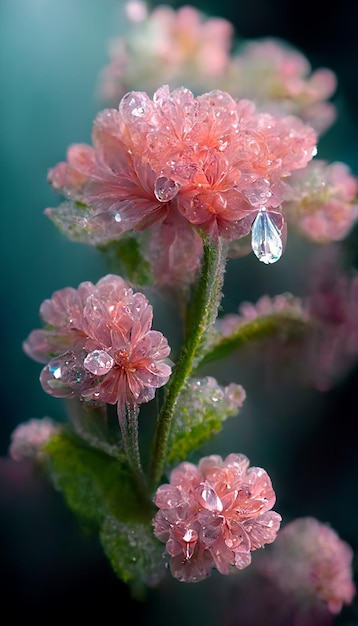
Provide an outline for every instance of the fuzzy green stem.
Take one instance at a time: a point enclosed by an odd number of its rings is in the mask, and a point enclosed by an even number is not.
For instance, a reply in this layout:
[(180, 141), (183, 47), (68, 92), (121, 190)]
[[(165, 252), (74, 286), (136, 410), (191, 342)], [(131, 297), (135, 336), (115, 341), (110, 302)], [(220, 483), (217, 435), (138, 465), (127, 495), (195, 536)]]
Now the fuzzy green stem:
[(217, 317), (218, 308), (222, 298), (222, 287), (226, 263), (226, 256), (223, 249), (223, 244), (221, 240), (214, 242), (203, 236), (203, 260), (200, 278), (193, 293), (188, 313), (188, 322), (186, 334), (177, 363), (172, 374), (164, 403), (159, 414), (155, 433), (151, 467), (151, 484), (154, 489), (160, 481), (163, 473), (167, 452), (168, 441), (176, 405), (183, 386), (191, 374), (201, 351), (205, 333)]
[(123, 410), (118, 410), (118, 418), (122, 436), (122, 441), (128, 462), (132, 471), (139, 490), (146, 501), (148, 498), (146, 480), (141, 464), (138, 437), (138, 421), (139, 407), (137, 404), (127, 403)]

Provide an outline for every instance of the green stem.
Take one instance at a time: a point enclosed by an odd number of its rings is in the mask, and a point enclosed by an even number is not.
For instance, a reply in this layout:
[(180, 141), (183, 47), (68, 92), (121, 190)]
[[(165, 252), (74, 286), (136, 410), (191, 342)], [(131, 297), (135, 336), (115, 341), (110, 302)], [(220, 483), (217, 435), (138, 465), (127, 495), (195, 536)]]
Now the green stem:
[(154, 489), (160, 481), (162, 476), (167, 453), (168, 440), (177, 402), (184, 384), (191, 374), (201, 351), (204, 335), (217, 316), (218, 308), (222, 298), (222, 286), (226, 263), (226, 257), (221, 239), (214, 242), (203, 236), (203, 260), (200, 278), (192, 297), (188, 317), (188, 325), (185, 337), (178, 360), (171, 378), (164, 403), (158, 417), (155, 433), (151, 467), (151, 484)]
[(139, 490), (146, 501), (148, 500), (146, 480), (141, 464), (138, 437), (138, 422), (139, 406), (135, 404), (127, 403), (124, 410), (118, 410), (118, 418), (122, 436), (122, 441), (128, 462), (132, 471)]

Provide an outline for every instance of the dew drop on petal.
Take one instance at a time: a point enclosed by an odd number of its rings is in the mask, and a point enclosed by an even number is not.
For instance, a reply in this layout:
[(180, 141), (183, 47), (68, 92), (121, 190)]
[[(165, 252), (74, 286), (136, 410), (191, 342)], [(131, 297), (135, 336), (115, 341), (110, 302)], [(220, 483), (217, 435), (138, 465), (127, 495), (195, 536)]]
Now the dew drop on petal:
[(97, 376), (102, 376), (106, 374), (110, 371), (114, 364), (114, 360), (106, 351), (100, 350), (94, 350), (88, 354), (84, 360), (84, 366), (86, 370)]
[(251, 239), (252, 250), (260, 261), (266, 264), (272, 264), (279, 260), (282, 254), (283, 249), (283, 245), (280, 231), (268, 213), (267, 213), (265, 208), (261, 208), (256, 217), (253, 223), (251, 231), (252, 236)]
[(198, 497), (200, 505), (204, 508), (211, 511), (217, 511), (221, 512), (223, 509), (223, 505), (220, 498), (219, 498), (214, 489), (207, 485), (201, 485), (199, 489), (200, 489)]
[(180, 187), (176, 182), (171, 179), (164, 176), (161, 176), (156, 179), (154, 187), (154, 193), (159, 202), (167, 202), (171, 200), (176, 196), (178, 192)]
[(86, 374), (81, 361), (81, 357), (69, 351), (52, 359), (43, 369), (41, 376), (41, 381), (47, 392), (55, 395), (62, 390), (75, 388), (81, 386)]
[(149, 98), (145, 93), (132, 91), (124, 95), (121, 101), (120, 106), (120, 110), (125, 120), (129, 122), (134, 118), (144, 118), (150, 110)]
[(190, 543), (194, 541), (197, 541), (198, 537), (198, 533), (194, 530), (190, 528), (188, 528), (185, 533), (183, 537), (183, 541), (187, 542), (185, 543)]

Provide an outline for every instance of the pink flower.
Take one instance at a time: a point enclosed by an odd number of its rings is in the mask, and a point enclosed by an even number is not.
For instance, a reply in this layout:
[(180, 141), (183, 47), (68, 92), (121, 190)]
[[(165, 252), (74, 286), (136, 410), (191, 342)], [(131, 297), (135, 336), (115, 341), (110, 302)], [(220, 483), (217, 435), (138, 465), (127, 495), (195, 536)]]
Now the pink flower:
[(129, 19), (124, 36), (110, 40), (108, 50), (110, 59), (108, 65), (103, 68), (99, 78), (99, 94), (107, 102), (117, 102), (127, 91), (138, 87), (152, 92), (158, 84), (168, 83), (172, 88), (189, 85), (194, 89), (205, 90), (213, 88), (228, 65), (234, 29), (231, 23), (221, 18), (209, 18), (192, 6), (183, 6), (175, 10), (171, 6), (163, 5), (155, 8), (141, 19)]
[(311, 517), (297, 519), (286, 525), (280, 532), (275, 543), (268, 553), (264, 555), (260, 564), (260, 569), (292, 602), (306, 611), (308, 605), (313, 612), (316, 605), (325, 605), (329, 612), (337, 614), (341, 611), (344, 604), (349, 605), (352, 601), (356, 591), (353, 581), (352, 563), (353, 557), (353, 552), (351, 548), (328, 524), (324, 524)]
[(302, 300), (289, 293), (284, 293), (272, 297), (265, 295), (261, 296), (255, 304), (247, 301), (242, 302), (239, 307), (237, 314), (228, 314), (217, 320), (216, 327), (219, 332), (222, 336), (229, 336), (237, 329), (245, 324), (249, 323), (255, 319), (273, 315), (281, 314), (299, 319), (307, 319), (307, 315), (304, 310), (304, 304)]
[(10, 456), (14, 461), (30, 460), (41, 461), (46, 454), (42, 451), (42, 447), (47, 444), (51, 437), (59, 432), (59, 426), (49, 418), (32, 419), (25, 423), (19, 424), (11, 434), (11, 443), (9, 449)]
[(336, 110), (334, 105), (326, 100), (333, 95), (336, 88), (337, 80), (335, 74), (327, 68), (322, 68), (312, 71), (309, 61), (304, 55), (286, 41), (270, 38), (244, 41), (232, 58), (229, 71), (227, 75), (228, 83), (225, 87), (225, 78), (222, 88), (226, 89), (233, 95), (240, 98), (248, 98), (254, 101), (259, 109), (285, 115), (290, 114), (296, 115), (306, 122), (313, 126), (318, 133), (326, 131), (336, 119)]
[(294, 200), (284, 203), (283, 212), (287, 220), (295, 225), (299, 231), (309, 239), (319, 243), (326, 243), (330, 241), (339, 241), (346, 237), (358, 219), (358, 205), (357, 201), (358, 189), (358, 180), (351, 172), (349, 167), (345, 163), (336, 162), (329, 164), (322, 160), (313, 160), (304, 171), (296, 172), (292, 175), (291, 182), (294, 189)]
[(47, 328), (32, 331), (23, 346), (26, 353), (31, 357), (46, 364), (42, 371), (40, 379), (45, 391), (57, 397), (78, 397), (111, 404), (117, 404), (118, 411), (122, 410), (126, 403), (146, 403), (154, 397), (156, 388), (166, 385), (171, 372), (171, 366), (165, 361), (170, 351), (167, 341), (161, 333), (151, 329), (153, 314), (152, 308), (144, 294), (134, 292), (120, 276), (107, 275), (95, 285), (89, 282), (81, 283), (78, 289), (68, 288), (55, 292), (50, 300), (45, 300), (40, 309), (40, 315)]
[(345, 271), (337, 248), (331, 246), (321, 250), (319, 254), (314, 257), (312, 266), (314, 270), (311, 274), (310, 294), (307, 300), (306, 310), (313, 324), (313, 330), (308, 343), (306, 361), (311, 364), (310, 369), (315, 387), (323, 391), (330, 389), (336, 381), (342, 378), (357, 360), (358, 354), (358, 274), (357, 270)]
[[(73, 226), (92, 233), (90, 241), (96, 245), (117, 239), (130, 230), (141, 231), (149, 229), (155, 224), (177, 221), (178, 243), (182, 240), (188, 258), (187, 229), (200, 229), (214, 238), (219, 236), (230, 242), (248, 234), (256, 217), (265, 213), (277, 237), (285, 225), (279, 205), (293, 196), (289, 180), (293, 171), (306, 167), (316, 150), (316, 133), (294, 116), (280, 117), (257, 112), (253, 103), (246, 100), (236, 102), (227, 92), (215, 91), (195, 97), (190, 90), (183, 88), (170, 92), (166, 85), (156, 91), (152, 99), (144, 92), (128, 92), (122, 99), (118, 110), (112, 109), (101, 112), (94, 121), (93, 146), (74, 145), (69, 149), (67, 162), (60, 163), (49, 172), (49, 180), (57, 190), (73, 201)], [(66, 204), (63, 217), (64, 228), (71, 237), (71, 205)], [(46, 209), (45, 214), (61, 224), (61, 206), (57, 215), (55, 209)], [(185, 219), (180, 220), (175, 217), (177, 213)], [(192, 254), (197, 257), (197, 249)]]
[(149, 262), (155, 278), (156, 287), (170, 291), (179, 290), (184, 297), (181, 301), (186, 301), (186, 290), (194, 281), (200, 268), (202, 253), (202, 240), (198, 233), (192, 228), (188, 228), (183, 217), (176, 211), (172, 211), (163, 222), (152, 227), (149, 239), (143, 242), (143, 255)]
[(275, 496), (269, 476), (263, 469), (256, 467), (249, 467), (249, 461), (243, 454), (231, 454), (223, 460), (220, 456), (214, 455), (202, 458), (198, 466), (184, 461), (172, 471), (169, 484), (163, 484), (157, 490), (154, 501), (159, 510), (153, 520), (155, 537), (166, 544), (166, 550), (170, 557), (171, 574), (182, 582), (197, 582), (210, 576), (212, 568), (216, 567), (221, 574), (229, 574), (231, 568), (243, 569), (251, 563), (251, 552), (275, 540), (282, 517), (271, 509), (275, 502)]

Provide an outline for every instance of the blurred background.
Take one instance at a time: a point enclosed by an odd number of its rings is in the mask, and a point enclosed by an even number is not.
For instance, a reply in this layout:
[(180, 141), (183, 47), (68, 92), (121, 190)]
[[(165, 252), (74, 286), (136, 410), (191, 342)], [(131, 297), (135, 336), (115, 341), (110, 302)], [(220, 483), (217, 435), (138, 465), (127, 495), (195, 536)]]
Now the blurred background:
[[(198, 617), (209, 626), (218, 626), (227, 599), (223, 577), (215, 576), (199, 585), (185, 585), (169, 580), (150, 594), (145, 604), (132, 598), (125, 585), (116, 579), (95, 538), (84, 535), (58, 493), (26, 466), (7, 458), (11, 433), (21, 421), (49, 416), (56, 420), (65, 420), (62, 403), (44, 393), (39, 382), (40, 366), (24, 355), (21, 344), (31, 330), (40, 326), (38, 313), (41, 302), (58, 289), (87, 280), (95, 282), (107, 271), (99, 251), (67, 241), (43, 214), (45, 207), (59, 205), (60, 199), (47, 184), (47, 169), (64, 159), (69, 143), (90, 142), (92, 121), (103, 105), (95, 94), (99, 73), (108, 60), (108, 40), (121, 34), (123, 5), (119, 0), (0, 0), (0, 138), (2, 223), (0, 231), (1, 277), (1, 352), (2, 356), (0, 442), (0, 476), (1, 598), (3, 610), (9, 609), (14, 616), (35, 616), (43, 622), (53, 615), (87, 617), (100, 610), (102, 616), (116, 616), (129, 608), (132, 623), (147, 626), (152, 624), (193, 625)], [(310, 515), (330, 524), (358, 553), (358, 490), (357, 400), (358, 368), (354, 366), (341, 383), (325, 394), (306, 389), (299, 392), (290, 387), (260, 384), (260, 368), (256, 366), (246, 372), (232, 361), (223, 374), (219, 367), (216, 373), (223, 383), (238, 382), (245, 386), (249, 397), (242, 416), (228, 422), (218, 440), (209, 443), (203, 452), (223, 454), (236, 450), (247, 454), (253, 464), (265, 467), (272, 478), (278, 497), (277, 510), (291, 518)], [(273, 36), (288, 41), (308, 58), (313, 68), (325, 66), (337, 73), (338, 87), (335, 99), (339, 115), (337, 123), (319, 140), (319, 157), (345, 162), (358, 174), (358, 89), (357, 2), (342, 0), (329, 10), (311, 0), (257, 0), (243, 1), (215, 0), (192, 3), (208, 15), (223, 17), (231, 21), (242, 38)], [(274, 294), (289, 291), (301, 295), (305, 270), (305, 246), (291, 234), (284, 260), (270, 268), (259, 263), (252, 255), (229, 263), (223, 306), (225, 312), (235, 312), (241, 300), (255, 300), (264, 293)], [(346, 626), (358, 625), (358, 602), (343, 611), (335, 623)], [(166, 314), (155, 314), (156, 327), (169, 337), (172, 329)], [(358, 261), (358, 238), (354, 232), (347, 243)], [(167, 2), (176, 9), (183, 3)]]

